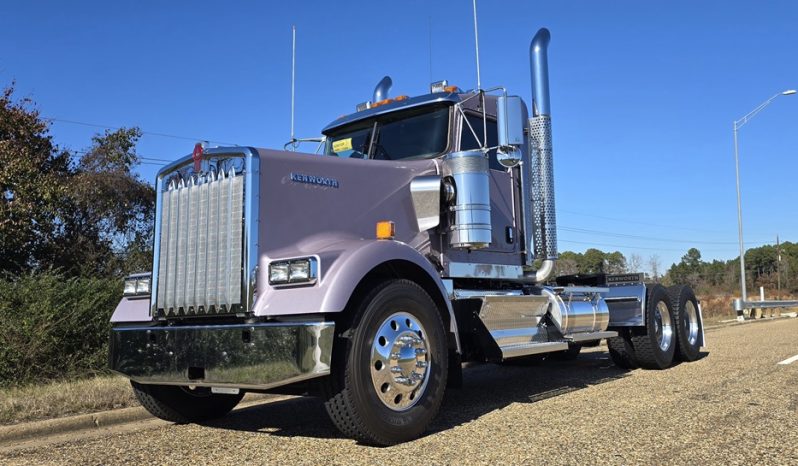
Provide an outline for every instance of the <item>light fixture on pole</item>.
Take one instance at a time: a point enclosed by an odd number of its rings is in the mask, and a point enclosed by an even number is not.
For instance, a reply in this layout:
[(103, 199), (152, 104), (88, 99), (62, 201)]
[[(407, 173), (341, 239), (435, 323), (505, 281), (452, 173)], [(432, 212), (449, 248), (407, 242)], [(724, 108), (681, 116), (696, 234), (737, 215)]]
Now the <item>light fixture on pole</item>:
[(743, 310), (748, 307), (745, 273), (745, 264), (743, 234), (741, 203), (740, 176), (738, 142), (738, 130), (747, 123), (774, 100), (781, 96), (795, 95), (797, 91), (793, 89), (789, 89), (774, 95), (758, 106), (753, 110), (738, 120), (733, 122), (734, 147), (735, 158), (736, 178), (737, 206), (738, 226), (739, 251), (740, 255), (740, 276), (741, 297), (739, 300), (735, 300), (734, 307), (737, 313), (737, 320), (743, 320)]

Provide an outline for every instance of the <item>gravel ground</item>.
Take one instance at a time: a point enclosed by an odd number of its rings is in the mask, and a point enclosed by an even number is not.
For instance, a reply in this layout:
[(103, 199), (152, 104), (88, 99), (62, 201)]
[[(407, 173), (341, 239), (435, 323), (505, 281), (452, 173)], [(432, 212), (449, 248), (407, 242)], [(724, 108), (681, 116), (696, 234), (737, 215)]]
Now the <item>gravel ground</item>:
[(609, 360), (604, 347), (591, 349), (574, 362), (549, 362), (529, 367), (482, 365), (466, 368), (463, 389), (448, 390), (443, 408), (426, 437), (391, 448), (367, 447), (340, 436), (327, 418), (320, 401), (307, 397), (275, 402), (236, 413), (220, 421), (203, 425), (166, 425), (153, 422), (139, 430), (0, 454), (0, 464), (171, 464), (238, 464), (382, 464), (411, 462), (425, 464), (598, 464), (751, 464), (798, 464), (798, 363), (778, 365), (780, 361), (798, 353), (798, 318), (719, 328), (708, 332), (709, 353), (697, 362), (679, 365), (664, 371), (619, 371)]

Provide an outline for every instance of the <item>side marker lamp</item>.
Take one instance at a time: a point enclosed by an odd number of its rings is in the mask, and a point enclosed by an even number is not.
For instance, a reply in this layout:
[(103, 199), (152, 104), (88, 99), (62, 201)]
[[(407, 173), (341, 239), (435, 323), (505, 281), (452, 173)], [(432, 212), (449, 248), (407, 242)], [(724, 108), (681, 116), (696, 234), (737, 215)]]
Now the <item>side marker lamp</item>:
[(387, 240), (394, 239), (395, 235), (395, 225), (393, 221), (381, 221), (376, 223), (376, 238), (382, 240)]

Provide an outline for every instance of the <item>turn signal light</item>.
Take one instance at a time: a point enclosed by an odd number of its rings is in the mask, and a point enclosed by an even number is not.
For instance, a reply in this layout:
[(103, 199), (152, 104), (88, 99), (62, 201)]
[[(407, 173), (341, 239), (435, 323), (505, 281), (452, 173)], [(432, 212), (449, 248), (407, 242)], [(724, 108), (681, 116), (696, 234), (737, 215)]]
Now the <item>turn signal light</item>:
[(373, 108), (388, 104), (393, 102), (393, 99), (389, 99), (386, 99), (375, 102), (371, 104), (371, 108)]
[(388, 239), (393, 239), (395, 236), (395, 225), (393, 221), (381, 221), (376, 223), (376, 237), (381, 240)]

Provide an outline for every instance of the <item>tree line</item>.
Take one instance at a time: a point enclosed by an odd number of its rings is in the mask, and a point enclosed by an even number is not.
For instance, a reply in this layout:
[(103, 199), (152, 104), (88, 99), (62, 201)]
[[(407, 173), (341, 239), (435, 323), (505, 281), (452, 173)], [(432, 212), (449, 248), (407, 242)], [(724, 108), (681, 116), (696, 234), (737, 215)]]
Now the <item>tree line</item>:
[(77, 151), (57, 146), (50, 134), (48, 121), (42, 118), (29, 98), (14, 99), (14, 84), (3, 90), (0, 96), (0, 226), (0, 273), (13, 276), (34, 272), (57, 270), (68, 276), (102, 277), (119, 276), (130, 271), (150, 269), (152, 230), (155, 194), (153, 188), (133, 171), (140, 161), (134, 147), (142, 133), (138, 128), (123, 128), (94, 135), (87, 150)]

